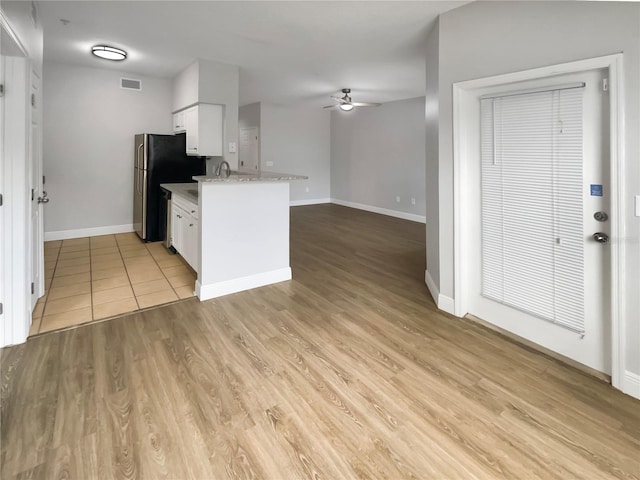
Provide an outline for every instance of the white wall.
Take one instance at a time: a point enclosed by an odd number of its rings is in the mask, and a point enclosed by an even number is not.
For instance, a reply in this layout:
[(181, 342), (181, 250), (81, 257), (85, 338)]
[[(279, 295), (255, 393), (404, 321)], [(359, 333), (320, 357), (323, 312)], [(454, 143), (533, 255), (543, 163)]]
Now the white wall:
[[(264, 103), (260, 104), (260, 128), (261, 170), (306, 175), (310, 179), (291, 181), (290, 197), (291, 203), (304, 203), (327, 202), (330, 196), (330, 114), (325, 110), (312, 108), (287, 107)], [(267, 162), (273, 162), (273, 166), (267, 166)]]
[[(349, 112), (334, 110), (331, 115), (331, 198), (343, 201), (425, 217), (425, 132), (424, 128), (425, 102), (424, 96), (418, 98), (386, 103), (376, 108), (356, 108)], [(415, 205), (411, 205), (411, 198), (415, 198)], [(400, 196), (400, 203), (396, 202), (396, 196)]]
[[(425, 122), (426, 128), (425, 143), (426, 163), (425, 167), (426, 179), (426, 235), (426, 267), (431, 284), (430, 289), (440, 284), (439, 239), (439, 206), (438, 162), (439, 148), (438, 137), (439, 101), (439, 18), (427, 37), (425, 63), (426, 68), (425, 115)], [(433, 291), (434, 301), (438, 301), (437, 292)]]
[[(626, 136), (625, 140), (626, 162), (625, 168), (626, 218), (622, 219), (626, 227), (627, 237), (621, 240), (627, 252), (628, 264), (626, 275), (627, 301), (626, 308), (627, 352), (626, 363), (631, 372), (640, 374), (640, 286), (640, 218), (633, 216), (632, 196), (640, 194), (640, 75), (640, 3), (590, 2), (475, 2), (446, 13), (440, 17), (439, 32), (439, 144), (438, 179), (427, 178), (427, 190), (439, 187), (439, 256), (440, 278), (437, 286), (442, 294), (454, 297), (453, 270), (453, 204), (452, 83), (616, 53), (624, 51), (625, 119)], [(428, 259), (430, 269), (432, 258)]]
[(261, 104), (258, 102), (243, 106), (239, 108), (239, 131), (244, 128), (259, 127), (261, 126)]
[[(171, 80), (149, 77), (109, 70), (89, 68), (51, 62), (44, 62), (44, 160), (45, 188), (51, 200), (45, 207), (45, 232), (52, 232), (128, 225), (132, 225), (134, 134), (139, 133), (171, 133)], [(142, 80), (142, 92), (121, 89), (119, 85), (121, 76)]]

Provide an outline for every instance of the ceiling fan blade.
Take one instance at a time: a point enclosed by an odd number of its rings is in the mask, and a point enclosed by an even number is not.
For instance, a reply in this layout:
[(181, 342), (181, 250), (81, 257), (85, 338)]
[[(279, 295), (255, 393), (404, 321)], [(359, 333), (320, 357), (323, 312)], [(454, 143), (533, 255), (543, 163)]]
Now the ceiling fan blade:
[(331, 96), (330, 98), (338, 102), (343, 103), (347, 103), (347, 102), (344, 98), (340, 97)]
[(368, 107), (366, 106), (372, 107), (376, 107), (381, 105), (381, 103), (361, 102), (352, 102), (350, 103), (354, 106), (363, 107)]
[(340, 105), (336, 104), (334, 105), (324, 106), (323, 108), (327, 109), (328, 108), (335, 108), (339, 106)]

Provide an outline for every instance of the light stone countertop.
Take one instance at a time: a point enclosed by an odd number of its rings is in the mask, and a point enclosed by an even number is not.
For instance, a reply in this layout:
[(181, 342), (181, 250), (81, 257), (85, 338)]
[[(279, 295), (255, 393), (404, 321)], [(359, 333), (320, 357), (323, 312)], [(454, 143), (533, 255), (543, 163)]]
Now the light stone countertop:
[(262, 172), (258, 174), (254, 174), (237, 172), (232, 172), (229, 177), (219, 176), (194, 176), (193, 179), (199, 182), (212, 183), (228, 183), (251, 182), (270, 182), (287, 181), (308, 179), (308, 176), (271, 172)]
[(160, 187), (164, 188), (172, 193), (172, 195), (179, 195), (196, 204), (198, 204), (198, 184), (194, 182), (189, 183), (170, 183), (160, 184)]

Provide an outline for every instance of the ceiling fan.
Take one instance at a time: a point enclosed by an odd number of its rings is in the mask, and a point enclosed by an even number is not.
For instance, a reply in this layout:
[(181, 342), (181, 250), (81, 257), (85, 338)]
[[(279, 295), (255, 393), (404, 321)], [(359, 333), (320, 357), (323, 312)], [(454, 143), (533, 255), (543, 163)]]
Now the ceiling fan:
[(376, 107), (381, 105), (380, 103), (360, 102), (352, 102), (350, 95), (352, 89), (344, 88), (340, 91), (345, 95), (341, 97), (331, 96), (331, 98), (337, 102), (336, 104), (323, 107), (324, 108), (333, 108), (337, 107), (344, 111), (349, 111), (356, 107), (365, 107), (363, 106), (372, 107)]

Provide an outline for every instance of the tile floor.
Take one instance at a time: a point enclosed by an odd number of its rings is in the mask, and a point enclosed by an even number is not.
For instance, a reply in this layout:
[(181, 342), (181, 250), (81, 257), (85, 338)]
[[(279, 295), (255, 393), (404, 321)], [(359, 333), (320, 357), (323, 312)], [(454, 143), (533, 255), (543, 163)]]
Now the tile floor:
[(193, 296), (196, 274), (179, 255), (171, 255), (161, 242), (144, 244), (134, 232), (114, 235), (45, 242), (45, 296), (39, 299), (32, 316), (33, 320), (30, 335), (42, 333), (85, 323)]

